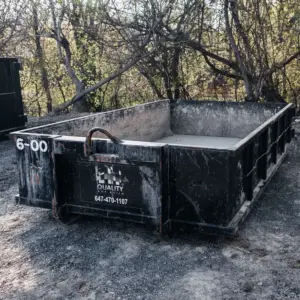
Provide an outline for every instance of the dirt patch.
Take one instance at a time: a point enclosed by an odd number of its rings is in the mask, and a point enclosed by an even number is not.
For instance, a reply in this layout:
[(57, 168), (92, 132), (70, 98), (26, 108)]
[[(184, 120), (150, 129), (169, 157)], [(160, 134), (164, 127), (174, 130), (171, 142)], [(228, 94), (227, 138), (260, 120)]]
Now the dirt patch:
[(14, 196), (18, 191), (18, 182), (13, 143), (9, 141), (0, 142), (0, 299), (126, 299), (130, 300), (141, 299), (157, 300), (190, 299), (212, 300), (225, 299), (300, 299), (300, 150), (300, 140), (298, 135), (289, 151), (288, 157), (280, 168), (262, 197), (240, 231), (237, 237), (229, 239), (222, 238), (180, 237), (169, 240), (163, 239), (143, 228), (131, 225), (113, 224), (95, 219), (89, 220), (83, 218), (69, 225), (63, 225), (52, 219), (50, 212), (46, 210), (15, 205)]

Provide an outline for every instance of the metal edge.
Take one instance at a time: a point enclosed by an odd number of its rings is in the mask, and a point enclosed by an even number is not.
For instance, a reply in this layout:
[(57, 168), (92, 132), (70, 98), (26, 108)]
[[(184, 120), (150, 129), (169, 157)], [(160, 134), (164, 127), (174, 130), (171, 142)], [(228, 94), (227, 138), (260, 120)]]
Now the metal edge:
[(7, 129), (0, 131), (0, 135), (4, 135), (8, 134), (10, 135), (14, 132), (18, 132), (18, 131), (26, 128), (26, 125), (22, 125), (22, 126), (15, 127)]
[(14, 131), (9, 133), (9, 137), (12, 139), (16, 136), (22, 136), (43, 137), (51, 139), (57, 138), (61, 137), (61, 135), (53, 134), (46, 134), (34, 133), (30, 133), (23, 131)]
[(16, 195), (15, 196), (15, 200), (17, 205), (23, 205), (32, 207), (36, 207), (46, 209), (51, 209), (52, 207), (51, 202), (45, 201), (46, 200), (37, 199), (22, 197), (18, 194)]
[[(101, 218), (108, 219), (125, 221), (121, 218), (121, 216), (124, 218), (126, 215), (130, 220), (130, 222), (142, 224), (147, 224), (152, 225), (155, 227), (159, 227), (161, 221), (160, 217), (153, 217), (145, 215), (142, 215), (134, 213), (130, 213), (123, 211), (118, 211), (99, 208), (94, 208), (78, 205), (70, 204), (66, 204), (66, 208), (68, 209), (68, 214), (74, 214), (94, 216)], [(131, 220), (130, 217), (134, 217)]]
[(159, 100), (146, 103), (142, 104), (139, 104), (123, 108), (119, 109), (111, 110), (103, 112), (95, 113), (94, 114), (92, 113), (88, 115), (84, 116), (61, 121), (53, 123), (43, 125), (30, 128), (27, 129), (22, 131), (22, 132), (27, 133), (29, 130), (32, 131), (36, 129), (40, 129), (43, 128), (48, 127), (59, 124), (63, 124), (72, 121), (84, 119), (91, 118), (91, 117), (103, 114), (107, 114), (116, 111), (123, 111), (128, 109), (132, 109), (138, 107), (150, 105), (155, 103), (164, 102), (168, 103), (171, 101), (168, 99), (161, 99), (163, 100)]

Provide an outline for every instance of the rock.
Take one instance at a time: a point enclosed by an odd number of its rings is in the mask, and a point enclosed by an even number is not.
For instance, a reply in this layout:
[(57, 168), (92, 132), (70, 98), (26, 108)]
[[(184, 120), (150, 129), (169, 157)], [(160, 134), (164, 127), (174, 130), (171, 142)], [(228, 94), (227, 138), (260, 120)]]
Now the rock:
[(198, 246), (200, 247), (196, 247), (195, 250), (196, 251), (202, 254), (203, 254), (207, 251), (207, 247), (203, 246)]
[(250, 281), (246, 282), (245, 282), (242, 288), (244, 292), (248, 293), (252, 292), (254, 287), (254, 283)]

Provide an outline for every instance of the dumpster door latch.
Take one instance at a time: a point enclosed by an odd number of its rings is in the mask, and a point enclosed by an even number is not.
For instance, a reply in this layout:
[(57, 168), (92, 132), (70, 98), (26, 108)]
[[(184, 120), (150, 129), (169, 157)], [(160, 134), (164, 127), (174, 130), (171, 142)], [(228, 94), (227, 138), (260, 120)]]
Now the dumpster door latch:
[(107, 136), (114, 144), (120, 144), (124, 142), (120, 139), (114, 136), (106, 130), (102, 128), (98, 127), (95, 127), (90, 130), (85, 143), (85, 148), (86, 156), (92, 155), (93, 154), (92, 141), (92, 137), (95, 132), (100, 132)]

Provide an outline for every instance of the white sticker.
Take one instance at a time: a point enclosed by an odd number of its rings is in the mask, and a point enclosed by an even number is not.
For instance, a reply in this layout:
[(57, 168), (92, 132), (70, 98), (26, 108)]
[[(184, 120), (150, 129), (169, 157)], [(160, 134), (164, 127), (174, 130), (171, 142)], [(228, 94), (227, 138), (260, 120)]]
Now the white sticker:
[(97, 165), (95, 167), (95, 172), (97, 187), (97, 193), (94, 198), (96, 202), (105, 202), (110, 204), (127, 205), (128, 199), (124, 197), (124, 183), (129, 181), (124, 179), (120, 170), (114, 170), (114, 166), (105, 166), (105, 171)]

